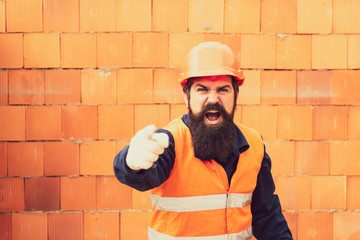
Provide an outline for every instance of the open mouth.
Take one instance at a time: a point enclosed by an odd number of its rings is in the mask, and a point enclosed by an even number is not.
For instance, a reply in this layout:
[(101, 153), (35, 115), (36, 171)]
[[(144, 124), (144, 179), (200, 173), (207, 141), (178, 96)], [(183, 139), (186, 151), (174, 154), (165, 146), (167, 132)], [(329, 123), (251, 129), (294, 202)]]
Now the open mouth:
[(219, 123), (221, 119), (221, 115), (219, 111), (214, 110), (210, 110), (205, 113), (205, 118), (210, 125), (214, 125)]

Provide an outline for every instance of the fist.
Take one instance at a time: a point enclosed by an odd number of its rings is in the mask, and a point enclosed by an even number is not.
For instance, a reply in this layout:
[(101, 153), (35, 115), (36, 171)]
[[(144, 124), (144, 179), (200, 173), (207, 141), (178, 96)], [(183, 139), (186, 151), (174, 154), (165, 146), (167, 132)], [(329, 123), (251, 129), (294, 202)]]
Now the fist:
[(126, 162), (129, 168), (136, 171), (142, 169), (149, 169), (158, 158), (164, 151), (164, 149), (168, 147), (169, 143), (169, 138), (167, 134), (163, 133), (155, 133), (156, 129), (155, 125), (150, 125), (137, 132), (135, 136), (131, 139), (129, 148), (128, 153), (126, 158)]

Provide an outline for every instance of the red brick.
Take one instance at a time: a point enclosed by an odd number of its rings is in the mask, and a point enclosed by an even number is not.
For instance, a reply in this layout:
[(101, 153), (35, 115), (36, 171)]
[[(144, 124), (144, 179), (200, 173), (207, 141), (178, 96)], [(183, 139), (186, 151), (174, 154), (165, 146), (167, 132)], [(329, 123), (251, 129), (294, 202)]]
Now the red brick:
[(360, 2), (356, 0), (343, 1), (339, 0), (334, 0), (333, 3), (333, 32), (336, 33), (359, 33), (360, 31), (360, 16), (358, 11), (360, 8)]
[(296, 13), (297, 9), (296, 6), (296, 0), (293, 0), (284, 2), (281, 0), (265, 0), (261, 2), (261, 32), (268, 33), (296, 33)]
[(244, 70), (245, 79), (244, 83), (239, 89), (239, 93), (237, 101), (238, 104), (260, 104), (261, 98), (261, 87), (260, 89), (261, 83), (261, 75), (259, 70)]
[(80, 164), (79, 157), (79, 145), (75, 143), (71, 142), (44, 142), (44, 176), (51, 176), (74, 175), (79, 175)]
[(304, 175), (325, 175), (323, 176), (329, 175), (330, 171), (330, 142), (310, 141), (296, 141), (295, 144), (295, 174)]
[(334, 232), (333, 236), (333, 240), (341, 240), (346, 239), (353, 240), (360, 239), (359, 222), (360, 224), (360, 213), (358, 212), (335, 212), (333, 216)]
[(154, 102), (157, 103), (183, 103), (184, 101), (184, 95), (181, 86), (177, 80), (179, 76), (180, 72), (179, 70), (175, 69), (155, 69), (154, 72)]
[(174, 105), (170, 105), (170, 120), (172, 120), (176, 118), (180, 117), (184, 114), (188, 113), (188, 109), (185, 104), (174, 104), (176, 105), (172, 104)]
[(113, 161), (115, 154), (115, 141), (93, 141), (91, 142), (86, 142), (80, 145), (80, 175), (114, 175), (113, 168)]
[(272, 173), (275, 175), (293, 175), (294, 173), (294, 145), (295, 145), (293, 141), (269, 141), (266, 145), (266, 151), (269, 155), (272, 161)]
[(84, 214), (84, 239), (90, 239), (99, 240), (106, 239), (119, 240), (120, 234), (120, 220), (119, 213), (115, 212), (88, 212)]
[(276, 132), (277, 110), (277, 106), (243, 106), (242, 111), (242, 123), (257, 130), (264, 138), (266, 140), (272, 139), (276, 139)]
[(312, 69), (347, 69), (347, 35), (312, 35)]
[(277, 136), (279, 139), (283, 139), (306, 140), (311, 140), (313, 133), (313, 107), (309, 106), (293, 106), (295, 107), (287, 106), (280, 106), (278, 109), (278, 115)]
[(89, 70), (83, 70), (81, 73), (81, 88), (82, 104), (113, 104), (117, 102), (116, 87), (117, 76), (116, 71)]
[(132, 189), (128, 186), (121, 183), (117, 180), (115, 176), (96, 176), (96, 187), (97, 193), (96, 204), (97, 202), (96, 208), (103, 210), (120, 210), (131, 209), (132, 205)]
[(5, 240), (12, 240), (12, 215), (10, 214), (0, 214), (0, 239)]
[(45, 104), (76, 104), (80, 103), (81, 83), (81, 70), (45, 70)]
[(151, 21), (152, 17), (152, 1), (150, 0), (132, 1), (134, 0), (121, 0), (116, 2), (116, 31), (122, 32), (127, 31), (135, 31), (133, 32), (142, 31), (151, 31), (152, 23)]
[(7, 176), (8, 167), (7, 150), (7, 142), (0, 142), (0, 176)]
[(348, 134), (348, 138), (351, 140), (356, 140), (360, 139), (360, 107), (356, 106), (350, 106), (349, 109), (349, 121)]
[(332, 71), (297, 71), (297, 103), (304, 104), (330, 104), (331, 100), (332, 82)]
[(359, 154), (360, 145), (360, 141), (334, 141), (330, 143), (330, 175), (360, 175), (360, 166), (358, 158)]
[(132, 239), (141, 240), (146, 240), (148, 239), (147, 235), (148, 223), (150, 219), (151, 213), (149, 212), (121, 212), (120, 217), (120, 227), (121, 225), (120, 238), (122, 240), (134, 240)]
[(80, 32), (111, 32), (115, 31), (115, 1), (106, 1), (96, 0), (90, 1), (84, 0), (80, 0)]
[(169, 53), (168, 48), (169, 42), (169, 38), (167, 33), (134, 33), (133, 40), (133, 67), (167, 67), (168, 65)]
[(25, 107), (21, 106), (0, 106), (0, 116), (6, 116), (0, 118), (0, 140), (25, 140)]
[(332, 1), (330, 0), (311, 1), (307, 0), (297, 0), (297, 33), (331, 33), (332, 29), (331, 21), (332, 15)]
[(24, 34), (24, 68), (56, 68), (60, 67), (60, 38), (59, 33), (31, 33), (27, 34)]
[(169, 32), (167, 31), (180, 32), (187, 32), (188, 14), (188, 1), (176, 0), (171, 1), (163, 0), (154, 0), (152, 5), (153, 9), (153, 31), (164, 31)]
[(296, 71), (261, 71), (261, 104), (295, 104), (296, 102)]
[(333, 71), (332, 94), (332, 103), (341, 105), (346, 104), (352, 104), (357, 105), (360, 101), (360, 94), (358, 94), (360, 91), (360, 71), (358, 70), (353, 71), (349, 70), (342, 71)]
[(8, 71), (0, 71), (0, 105), (8, 105)]
[(260, 30), (260, 0), (231, 0), (225, 1), (224, 26), (224, 32), (229, 33), (258, 33)]
[(43, 30), (43, 0), (30, 0), (25, 2), (21, 0), (14, 0), (6, 3), (6, 7), (7, 25), (7, 32), (39, 32)]
[(61, 36), (61, 68), (96, 68), (96, 35), (89, 33), (63, 33)]
[(0, 59), (0, 67), (3, 68), (19, 68), (23, 67), (23, 34), (17, 33), (13, 33), (15, 34), (0, 34), (0, 55), (2, 56)]
[(97, 121), (98, 113), (97, 106), (75, 106), (77, 105), (71, 106), (62, 106), (62, 137), (65, 139), (97, 139), (97, 128), (98, 126)]
[(0, 178), (0, 212), (3, 212), (24, 211), (25, 207), (24, 194), (24, 182), (23, 178)]
[(145, 127), (151, 124), (154, 124), (157, 128), (161, 128), (167, 125), (170, 119), (170, 109), (169, 105), (136, 105), (134, 110), (135, 120), (134, 122), (135, 126), (135, 132), (136, 132)]
[(313, 210), (332, 210), (330, 209), (345, 210), (346, 208), (346, 176), (323, 176), (321, 177), (312, 177), (311, 188), (312, 201), (311, 204)]
[(347, 189), (346, 191), (347, 195), (346, 200), (347, 198), (347, 209), (349, 210), (353, 210), (360, 209), (360, 190), (359, 192), (360, 186), (360, 177), (358, 176), (349, 176), (351, 177), (347, 177)]
[(314, 106), (314, 140), (327, 140), (329, 139), (334, 140), (343, 140), (347, 139), (348, 125), (348, 111), (347, 107), (341, 106)]
[(132, 66), (132, 33), (97, 33), (97, 66), (100, 68), (128, 67)]
[(79, 32), (79, 0), (69, 0), (65, 1), (49, 0), (44, 0), (44, 32)]
[(348, 58), (348, 68), (351, 69), (356, 69), (360, 68), (360, 35), (348, 35), (348, 54), (347, 52)]
[(141, 192), (135, 189), (132, 189), (132, 208), (136, 210), (151, 210), (151, 199), (150, 194), (151, 196), (151, 191)]
[(223, 13), (224, 6), (224, 2), (220, 0), (213, 0), (209, 1), (199, 0), (194, 1), (189, 1), (188, 24), (190, 32), (200, 32), (223, 33), (224, 18)]
[[(61, 137), (61, 106), (30, 106), (26, 108), (26, 140), (59, 140)], [(38, 117), (41, 116), (41, 118)]]
[(84, 231), (83, 233), (84, 226), (83, 213), (48, 213), (48, 240), (61, 240), (65, 239), (70, 240), (84, 240)]
[(82, 210), (96, 210), (96, 177), (61, 177), (61, 208), (63, 211)]
[(43, 176), (43, 147), (42, 143), (38, 142), (8, 142), (8, 176)]
[(306, 239), (310, 240), (314, 239), (332, 239), (333, 233), (333, 217), (332, 213), (310, 212), (300, 212), (298, 218), (298, 239)]
[(6, 19), (5, 10), (6, 9), (5, 6), (5, 2), (1, 2), (0, 5), (0, 17), (1, 15), (0, 20), (0, 32), (5, 32)]
[(30, 211), (55, 211), (60, 210), (60, 178), (50, 178), (46, 177), (44, 178), (29, 178), (25, 179), (25, 210)]
[(99, 139), (129, 139), (133, 136), (134, 130), (134, 110), (132, 105), (103, 105), (99, 107)]
[(283, 212), (283, 214), (287, 222), (289, 228), (292, 234), (294, 240), (297, 240), (298, 232), (298, 217), (299, 213), (295, 212)]
[(47, 234), (48, 236), (47, 227), (47, 213), (12, 213), (12, 239), (15, 240), (30, 239), (47, 240)]
[(40, 70), (26, 70), (13, 70), (9, 72), (9, 104), (45, 104), (44, 91), (45, 87), (44, 86), (44, 71)]

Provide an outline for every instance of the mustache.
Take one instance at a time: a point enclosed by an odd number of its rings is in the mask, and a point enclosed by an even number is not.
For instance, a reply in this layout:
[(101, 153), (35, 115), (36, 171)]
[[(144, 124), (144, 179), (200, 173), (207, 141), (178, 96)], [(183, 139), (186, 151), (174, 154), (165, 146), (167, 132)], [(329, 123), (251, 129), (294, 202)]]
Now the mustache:
[(221, 115), (223, 116), (228, 114), (223, 106), (218, 103), (214, 103), (216, 104), (207, 104), (204, 106), (199, 114), (199, 115), (204, 117), (206, 113), (207, 112), (211, 110), (214, 110), (220, 112)]

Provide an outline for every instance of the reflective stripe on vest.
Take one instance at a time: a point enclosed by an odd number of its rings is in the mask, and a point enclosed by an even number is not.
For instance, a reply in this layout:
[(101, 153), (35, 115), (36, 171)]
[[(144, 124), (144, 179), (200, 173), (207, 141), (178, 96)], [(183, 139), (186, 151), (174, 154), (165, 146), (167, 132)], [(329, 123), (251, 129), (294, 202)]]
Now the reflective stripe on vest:
[(238, 233), (229, 234), (213, 236), (192, 237), (177, 237), (171, 236), (158, 232), (153, 229), (149, 227), (148, 230), (148, 239), (151, 240), (247, 240), (251, 239), (252, 235), (252, 227), (250, 227)]
[(184, 197), (162, 197), (152, 194), (151, 197), (151, 202), (152, 206), (156, 208), (156, 210), (162, 210), (172, 212), (188, 212), (199, 211), (220, 209), (231, 208), (243, 208), (251, 203), (252, 193), (245, 194), (237, 193), (231, 193), (227, 194), (221, 194), (200, 196)]

